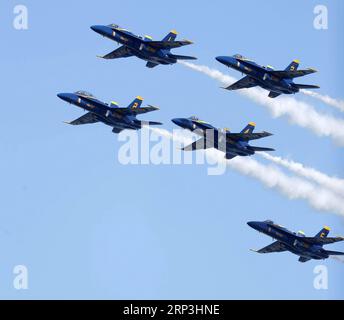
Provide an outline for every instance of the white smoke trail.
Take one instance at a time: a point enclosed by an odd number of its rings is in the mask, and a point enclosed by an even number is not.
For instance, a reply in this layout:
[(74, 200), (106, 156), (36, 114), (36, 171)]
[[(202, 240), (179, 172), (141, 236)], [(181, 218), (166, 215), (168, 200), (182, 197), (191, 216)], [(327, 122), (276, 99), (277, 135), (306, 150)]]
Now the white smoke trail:
[(338, 262), (344, 263), (344, 258), (340, 256), (330, 256), (333, 260), (340, 261)]
[[(253, 177), (264, 184), (267, 188), (275, 189), (290, 199), (301, 199), (305, 200), (314, 208), (320, 211), (325, 211), (340, 214), (338, 215), (344, 216), (344, 212), (343, 199), (339, 197), (332, 192), (323, 188), (317, 186), (300, 178), (288, 176), (276, 167), (262, 164), (250, 158), (235, 158), (229, 161), (225, 159), (223, 153), (220, 152), (214, 149), (209, 149), (204, 151), (207, 155), (219, 162), (224, 161), (227, 166), (247, 176)], [(166, 130), (153, 128), (149, 128), (153, 131), (169, 139), (178, 139), (178, 143), (183, 143), (183, 139), (172, 134)]]
[[(263, 152), (258, 154), (266, 159), (284, 167), (298, 175), (313, 181), (317, 183), (325, 188), (330, 190), (344, 197), (344, 185), (344, 180), (336, 177), (332, 177), (313, 168), (307, 167), (300, 163), (290, 160), (284, 159), (280, 157), (272, 156), (267, 153)], [(343, 197), (343, 203), (344, 199)]]
[[(249, 98), (255, 102), (267, 108), (273, 116), (273, 117), (288, 116), (290, 122), (311, 130), (319, 136), (329, 136), (336, 142), (344, 147), (344, 120), (337, 119), (329, 115), (323, 114), (317, 111), (310, 105), (304, 102), (298, 101), (294, 98), (282, 96), (277, 99), (271, 99), (267, 97), (266, 91), (259, 88), (237, 90), (239, 93)], [(235, 78), (222, 74), (220, 71), (212, 69), (206, 66), (198, 65), (191, 63), (182, 61), (180, 63), (189, 68), (207, 75), (217, 80), (226, 86), (237, 80)]]
[(301, 90), (299, 91), (306, 95), (317, 99), (330, 106), (332, 106), (343, 112), (344, 112), (344, 101), (342, 100), (335, 99), (327, 95), (322, 95), (316, 92), (308, 90)]

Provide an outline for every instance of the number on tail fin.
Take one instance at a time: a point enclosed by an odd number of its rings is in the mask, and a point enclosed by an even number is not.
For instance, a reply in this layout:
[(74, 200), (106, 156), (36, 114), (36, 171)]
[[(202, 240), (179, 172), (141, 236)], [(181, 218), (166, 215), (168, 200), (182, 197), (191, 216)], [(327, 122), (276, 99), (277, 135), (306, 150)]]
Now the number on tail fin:
[(249, 134), (253, 133), (254, 130), (256, 125), (254, 122), (251, 122), (240, 132), (244, 134)]
[(326, 238), (328, 235), (330, 231), (330, 228), (329, 227), (325, 227), (314, 237), (322, 238)]
[(173, 30), (165, 37), (164, 37), (162, 41), (171, 42), (175, 41), (175, 40), (177, 36), (177, 32), (174, 30)]
[(287, 68), (286, 67), (285, 71), (296, 71), (298, 69), (299, 65), (300, 62), (298, 60), (294, 60), (293, 62), (289, 64)]
[(127, 107), (131, 109), (136, 109), (140, 107), (142, 105), (143, 99), (143, 98), (139, 96)]

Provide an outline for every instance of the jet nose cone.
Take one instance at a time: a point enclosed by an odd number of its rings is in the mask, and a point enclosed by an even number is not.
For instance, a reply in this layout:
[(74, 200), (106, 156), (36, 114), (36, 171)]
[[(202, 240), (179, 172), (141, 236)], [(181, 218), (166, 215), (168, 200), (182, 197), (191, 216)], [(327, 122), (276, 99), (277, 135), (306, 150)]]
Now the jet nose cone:
[(236, 63), (236, 61), (233, 57), (223, 56), (220, 56), (216, 57), (216, 60), (221, 63), (225, 65), (230, 66)]
[(216, 60), (221, 63), (224, 64), (228, 64), (229, 60), (230, 60), (229, 57), (225, 56), (220, 56), (216, 57)]
[(69, 103), (71, 102), (72, 98), (71, 99), (71, 94), (67, 93), (59, 93), (58, 95), (57, 93), (57, 97)]
[(100, 30), (100, 26), (98, 25), (94, 25), (90, 27), (93, 31), (98, 32)]
[(223, 58), (226, 58), (222, 56), (218, 56), (217, 58), (216, 56), (216, 60), (220, 62), (220, 63), (224, 63), (222, 62), (226, 59)]
[(92, 30), (99, 34), (103, 35), (107, 34), (108, 29), (110, 29), (110, 28), (105, 26), (99, 25), (94, 25), (90, 27)]
[(182, 126), (183, 124), (183, 119), (181, 118), (175, 118), (171, 120), (173, 123), (179, 126)]
[(247, 222), (247, 224), (252, 228), (257, 230), (259, 227), (259, 222), (253, 221)]

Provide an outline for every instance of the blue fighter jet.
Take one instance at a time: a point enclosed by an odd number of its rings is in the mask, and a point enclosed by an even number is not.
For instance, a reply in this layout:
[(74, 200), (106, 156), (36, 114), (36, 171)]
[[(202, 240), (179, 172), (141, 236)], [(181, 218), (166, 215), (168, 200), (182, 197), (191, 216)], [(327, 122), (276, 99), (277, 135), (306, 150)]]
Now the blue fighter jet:
[(120, 108), (116, 102), (112, 102), (109, 104), (102, 102), (89, 93), (84, 91), (78, 91), (74, 93), (61, 93), (56, 95), (61, 99), (71, 104), (73, 104), (83, 109), (88, 111), (88, 113), (73, 121), (65, 123), (72, 125), (80, 125), (101, 122), (113, 128), (112, 133), (119, 133), (125, 129), (136, 130), (141, 129), (143, 125), (160, 125), (163, 123), (150, 121), (141, 121), (136, 118), (137, 115), (158, 110), (159, 108), (153, 106), (141, 107), (144, 98), (138, 97), (126, 108), (121, 107)]
[(202, 138), (181, 149), (184, 151), (191, 151), (211, 148), (215, 148), (225, 153), (225, 159), (232, 159), (237, 156), (251, 156), (257, 151), (274, 151), (274, 149), (254, 146), (249, 145), (249, 141), (266, 137), (273, 135), (267, 132), (253, 133), (255, 127), (255, 123), (251, 122), (239, 133), (233, 133), (226, 129), (218, 129), (208, 123), (193, 116), (189, 118), (180, 118), (172, 119), (172, 122), (183, 128), (191, 131), (202, 137)]
[(160, 64), (167, 65), (174, 64), (179, 60), (194, 60), (198, 58), (188, 56), (176, 55), (171, 53), (171, 49), (173, 49), (192, 44), (192, 41), (186, 40), (176, 41), (177, 33), (173, 30), (165, 37), (160, 41), (153, 41), (150, 36), (141, 37), (134, 34), (127, 30), (122, 28), (115, 24), (111, 24), (106, 26), (100, 25), (91, 26), (91, 29), (103, 36), (115, 41), (122, 46), (110, 53), (99, 58), (109, 59), (124, 58), (134, 56), (147, 61), (146, 67), (153, 68)]
[(254, 62), (238, 54), (231, 56), (220, 56), (215, 59), (223, 64), (240, 72), (247, 76), (224, 89), (230, 90), (234, 90), (259, 86), (269, 91), (269, 98), (275, 98), (282, 94), (294, 94), (300, 91), (300, 89), (316, 89), (320, 87), (315, 85), (298, 84), (294, 83), (293, 79), (317, 72), (314, 68), (310, 68), (303, 70), (298, 70), (300, 61), (294, 60), (284, 71), (276, 71), (272, 66), (261, 66)]
[(256, 221), (248, 222), (247, 224), (254, 229), (267, 235), (277, 240), (271, 244), (257, 251), (252, 250), (259, 253), (268, 253), (289, 251), (299, 256), (299, 262), (306, 262), (312, 259), (319, 260), (323, 260), (328, 258), (333, 255), (344, 255), (344, 252), (330, 251), (323, 248), (324, 245), (330, 244), (344, 240), (344, 237), (328, 237), (330, 229), (329, 227), (324, 227), (318, 234), (313, 237), (306, 237), (303, 231), (296, 232), (292, 232), (281, 226), (269, 220), (261, 222)]

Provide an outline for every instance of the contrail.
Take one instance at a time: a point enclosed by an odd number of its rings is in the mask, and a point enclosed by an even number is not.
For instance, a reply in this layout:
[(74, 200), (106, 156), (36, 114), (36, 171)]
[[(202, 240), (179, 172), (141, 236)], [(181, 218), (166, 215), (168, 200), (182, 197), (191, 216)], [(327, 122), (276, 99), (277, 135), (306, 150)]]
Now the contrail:
[[(342, 146), (344, 146), (344, 120), (334, 118), (333, 116), (320, 113), (314, 109), (314, 107), (304, 102), (299, 101), (294, 98), (282, 96), (277, 99), (271, 99), (267, 97), (266, 91), (259, 88), (253, 88), (249, 89), (242, 89), (237, 92), (249, 98), (255, 102), (265, 107), (269, 110), (273, 117), (279, 117), (284, 115), (288, 117), (290, 122), (311, 130), (319, 136), (327, 136), (332, 138), (337, 143)], [(217, 70), (212, 69), (206, 66), (198, 65), (192, 63), (180, 61), (180, 63), (194, 70), (205, 74), (225, 85), (228, 85), (236, 81), (237, 79), (224, 74)]]
[(342, 100), (335, 99), (327, 95), (322, 95), (316, 92), (308, 90), (301, 90), (299, 91), (308, 96), (310, 96), (317, 99), (330, 106), (332, 106), (336, 108), (342, 112), (344, 112), (344, 101)]
[[(223, 161), (227, 167), (231, 168), (243, 174), (243, 175), (253, 177), (262, 183), (267, 187), (278, 191), (290, 199), (302, 199), (307, 201), (314, 209), (321, 211), (325, 211), (338, 214), (344, 216), (343, 198), (324, 188), (318, 186), (301, 178), (288, 176), (278, 168), (271, 165), (265, 165), (258, 162), (253, 159), (247, 158), (235, 158), (229, 161), (225, 159), (223, 153), (220, 152), (214, 149), (209, 149), (203, 151), (209, 156), (219, 162)], [(172, 134), (168, 131), (163, 129), (149, 128), (153, 131), (165, 137), (173, 140), (177, 139), (179, 144), (185, 141), (180, 137)]]
[(296, 174), (303, 177), (313, 181), (317, 183), (325, 188), (330, 190), (334, 192), (343, 197), (343, 204), (344, 202), (344, 180), (336, 177), (332, 177), (313, 168), (307, 167), (300, 163), (290, 160), (284, 159), (280, 157), (276, 157), (264, 152), (258, 154), (266, 159), (284, 167)]

